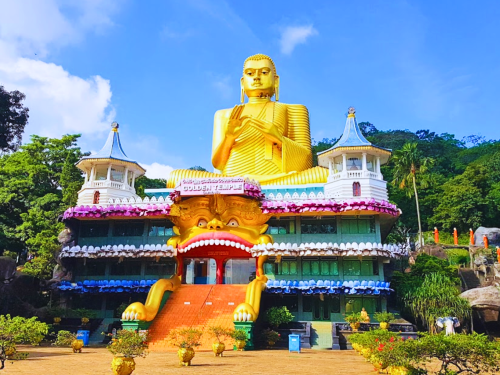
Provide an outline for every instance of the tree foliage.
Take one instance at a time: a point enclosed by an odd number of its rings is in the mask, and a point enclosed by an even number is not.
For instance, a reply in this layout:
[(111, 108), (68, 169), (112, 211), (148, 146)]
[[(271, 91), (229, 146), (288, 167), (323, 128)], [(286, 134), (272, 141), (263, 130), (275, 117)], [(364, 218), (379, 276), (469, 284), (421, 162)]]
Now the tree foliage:
[(142, 177), (137, 178), (134, 185), (136, 190), (136, 194), (138, 195), (142, 198), (146, 197), (145, 190), (146, 189), (150, 189), (165, 188), (167, 183), (166, 179), (152, 179), (145, 176), (140, 176)]
[(28, 113), (29, 109), (23, 105), (22, 101), (25, 99), (25, 95), (18, 91), (7, 92), (2, 85), (0, 87), (0, 151), (6, 152), (17, 150), (21, 143), (23, 133), (29, 117)]
[(18, 151), (0, 157), (0, 251), (7, 250), (20, 252), (26, 250), (38, 257), (25, 267), (26, 272), (35, 276), (44, 278), (49, 276), (54, 254), (59, 247), (57, 240), (57, 235), (64, 227), (63, 223), (58, 223), (58, 217), (71, 205), (76, 203), (77, 193), (83, 182), (82, 174), (75, 166), (76, 161), (84, 155), (76, 145), (79, 135), (66, 135), (59, 139), (54, 139), (36, 136), (31, 136), (31, 142), (20, 147)]
[(4, 369), (4, 363), (6, 359), (6, 353), (8, 349), (15, 347), (15, 344), (28, 343), (34, 345), (38, 345), (40, 342), (48, 332), (48, 325), (45, 323), (39, 322), (36, 317), (29, 318), (29, 319), (17, 316), (12, 318), (10, 315), (0, 315), (0, 359), (1, 365), (0, 369)]

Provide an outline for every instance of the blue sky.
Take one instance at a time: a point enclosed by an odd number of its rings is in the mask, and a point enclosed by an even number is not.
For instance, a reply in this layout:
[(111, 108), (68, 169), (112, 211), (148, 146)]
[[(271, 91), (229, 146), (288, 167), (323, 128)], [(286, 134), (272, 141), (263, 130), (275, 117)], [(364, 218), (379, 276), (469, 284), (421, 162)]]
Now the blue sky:
[(125, 152), (148, 168), (150, 177), (166, 176), (171, 168), (184, 168), (199, 165), (211, 170), (210, 160), (213, 116), (216, 110), (231, 107), (239, 102), (239, 80), (244, 59), (254, 53), (266, 53), (274, 59), (281, 79), (280, 98), (281, 102), (305, 104), (309, 109), (312, 135), (315, 140), (340, 136), (348, 106), (356, 106), (358, 121), (370, 121), (380, 129), (428, 129), (456, 134), (458, 138), (476, 133), (490, 139), (498, 139), (500, 63), (499, 38), (500, 3), (496, 1), (314, 1), (236, 1), (42, 0), (0, 0), (0, 85), (26, 92), (31, 121), (25, 132), (56, 137), (66, 133), (81, 133), (81, 149), (97, 151), (104, 143), (111, 121), (118, 120)]

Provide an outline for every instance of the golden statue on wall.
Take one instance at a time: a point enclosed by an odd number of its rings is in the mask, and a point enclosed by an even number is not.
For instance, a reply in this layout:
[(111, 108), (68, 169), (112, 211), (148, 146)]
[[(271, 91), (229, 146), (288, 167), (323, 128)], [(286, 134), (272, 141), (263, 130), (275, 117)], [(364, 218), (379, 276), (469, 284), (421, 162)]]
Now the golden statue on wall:
[[(320, 167), (312, 168), (312, 154), (308, 112), (306, 106), (279, 103), (279, 80), (274, 63), (269, 56), (258, 54), (245, 59), (241, 81), (241, 104), (229, 109), (220, 110), (215, 113), (212, 152), (212, 164), (224, 176), (238, 176), (256, 179), (263, 185), (282, 185), (327, 182), (328, 169)], [(184, 170), (172, 171), (166, 187), (173, 188), (183, 178), (217, 177), (221, 174), (200, 171)], [(248, 98), (248, 102), (244, 103), (245, 94)], [(271, 100), (274, 95), (277, 101)]]

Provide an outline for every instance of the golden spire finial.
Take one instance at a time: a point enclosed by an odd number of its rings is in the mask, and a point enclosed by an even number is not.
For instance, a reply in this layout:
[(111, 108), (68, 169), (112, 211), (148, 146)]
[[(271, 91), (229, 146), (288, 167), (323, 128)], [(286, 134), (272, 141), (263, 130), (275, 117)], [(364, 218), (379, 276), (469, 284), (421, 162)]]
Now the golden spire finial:
[(356, 112), (355, 108), (351, 106), (351, 107), (348, 108), (348, 117), (353, 118), (355, 117), (355, 112)]
[(116, 121), (111, 124), (112, 131), (117, 132), (118, 132), (119, 125)]

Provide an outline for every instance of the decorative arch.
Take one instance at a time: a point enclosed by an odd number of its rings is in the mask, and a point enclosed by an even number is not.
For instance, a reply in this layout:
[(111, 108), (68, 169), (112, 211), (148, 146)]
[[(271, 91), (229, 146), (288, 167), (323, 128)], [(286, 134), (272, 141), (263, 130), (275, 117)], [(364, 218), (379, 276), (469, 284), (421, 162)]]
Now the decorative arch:
[(359, 182), (354, 182), (352, 188), (353, 186), (353, 195), (354, 197), (361, 196), (361, 186)]

